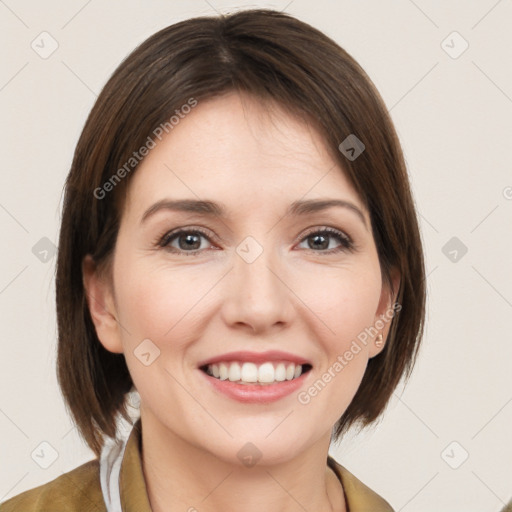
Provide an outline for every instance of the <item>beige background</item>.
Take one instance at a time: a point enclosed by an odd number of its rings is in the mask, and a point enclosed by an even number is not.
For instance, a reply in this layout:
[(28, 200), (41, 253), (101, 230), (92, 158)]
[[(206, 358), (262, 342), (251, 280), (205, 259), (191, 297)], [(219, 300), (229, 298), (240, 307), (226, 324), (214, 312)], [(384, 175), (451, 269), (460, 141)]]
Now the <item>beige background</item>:
[[(396, 124), (405, 151), (426, 249), (429, 302), (425, 344), (409, 386), (398, 389), (380, 425), (363, 435), (347, 437), (342, 446), (332, 447), (333, 455), (372, 488), (386, 497), (398, 512), (498, 511), (512, 494), (512, 379), (511, 375), (512, 251), (511, 223), (512, 215), (512, 3), (508, 1), (351, 1), (303, 0), (247, 3), (216, 0), (172, 1), (68, 1), (0, 0), (1, 65), (0, 70), (1, 150), (0, 217), (2, 240), (0, 275), (0, 305), (2, 334), (0, 366), (0, 501), (46, 482), (94, 457), (80, 440), (65, 411), (55, 378), (54, 258), (50, 249), (57, 240), (62, 187), (82, 125), (100, 89), (123, 58), (138, 44), (162, 27), (193, 16), (262, 5), (285, 10), (327, 33), (358, 60), (379, 88)], [(447, 243), (453, 236), (468, 248), (465, 255)], [(50, 50), (53, 38), (59, 46), (46, 60), (39, 53)], [(466, 40), (470, 46), (460, 55)]]

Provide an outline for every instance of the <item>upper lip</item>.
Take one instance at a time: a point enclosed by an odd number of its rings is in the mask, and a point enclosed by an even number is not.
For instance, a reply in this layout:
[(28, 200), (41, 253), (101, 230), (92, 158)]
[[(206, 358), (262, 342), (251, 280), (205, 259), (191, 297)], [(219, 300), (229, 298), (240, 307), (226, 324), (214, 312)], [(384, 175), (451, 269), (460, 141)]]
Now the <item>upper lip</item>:
[(230, 352), (206, 359), (199, 363), (198, 366), (201, 367), (221, 362), (239, 361), (240, 362), (251, 362), (257, 364), (259, 364), (271, 361), (287, 361), (302, 365), (307, 364), (311, 364), (308, 360), (300, 356), (288, 352), (272, 350), (272, 351), (261, 352), (241, 351)]

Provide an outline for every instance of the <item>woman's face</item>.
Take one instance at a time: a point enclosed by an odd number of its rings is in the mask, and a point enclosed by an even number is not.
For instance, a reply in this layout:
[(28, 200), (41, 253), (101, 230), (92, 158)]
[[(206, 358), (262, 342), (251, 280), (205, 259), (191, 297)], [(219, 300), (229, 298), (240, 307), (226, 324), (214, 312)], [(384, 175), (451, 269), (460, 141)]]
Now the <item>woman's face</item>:
[[(392, 300), (384, 287), (368, 214), (338, 165), (330, 158), (318, 133), (283, 112), (269, 119), (259, 102), (235, 93), (200, 103), (154, 147), (140, 165), (130, 183), (113, 258), (113, 291), (97, 284), (89, 290), (105, 307), (112, 320), (94, 315), (98, 336), (108, 350), (124, 353), (131, 376), (140, 395), (142, 422), (226, 461), (240, 463), (244, 450), (259, 450), (262, 464), (292, 459), (318, 442), (328, 444), (332, 427), (350, 403), (362, 379), (369, 358), (379, 353), (372, 336), (361, 335), (389, 310)], [(317, 201), (343, 201), (346, 206), (314, 207)], [(171, 207), (176, 200), (194, 208)], [(286, 380), (299, 373), (299, 363), (304, 363), (300, 377)], [(245, 384), (238, 381), (271, 381)], [(390, 322), (382, 330), (385, 339)]]

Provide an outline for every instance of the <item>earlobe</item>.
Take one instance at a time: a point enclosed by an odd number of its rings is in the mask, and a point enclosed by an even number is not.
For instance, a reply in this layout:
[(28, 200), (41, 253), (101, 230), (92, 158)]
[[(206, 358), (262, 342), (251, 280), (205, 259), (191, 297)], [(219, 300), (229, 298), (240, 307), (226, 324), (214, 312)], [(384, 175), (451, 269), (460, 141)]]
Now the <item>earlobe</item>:
[(400, 286), (401, 278), (398, 269), (392, 268), (390, 274), (391, 279), (393, 286), (393, 290), (387, 285), (383, 284), (379, 304), (374, 321), (374, 326), (378, 332), (373, 339), (369, 354), (370, 358), (379, 354), (385, 347), (391, 326), (391, 323), (396, 310), (396, 300)]
[(111, 352), (116, 353), (121, 353), (123, 352), (117, 315), (113, 298), (113, 293), (110, 283), (100, 276), (95, 263), (91, 255), (87, 255), (82, 262), (82, 268), (83, 284), (89, 311), (96, 330), (98, 338), (104, 347)]

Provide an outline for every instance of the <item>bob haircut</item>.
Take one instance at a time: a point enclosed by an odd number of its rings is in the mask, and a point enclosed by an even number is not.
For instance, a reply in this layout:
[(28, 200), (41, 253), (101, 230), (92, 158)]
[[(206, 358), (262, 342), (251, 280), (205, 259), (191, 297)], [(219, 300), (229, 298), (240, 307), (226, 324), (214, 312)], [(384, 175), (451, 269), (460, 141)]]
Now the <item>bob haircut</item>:
[[(82, 261), (90, 253), (98, 267), (108, 278), (128, 184), (136, 169), (135, 156), (163, 126), (170, 132), (170, 119), (191, 104), (235, 91), (252, 95), (266, 107), (277, 105), (306, 123), (311, 123), (321, 135), (330, 153), (343, 170), (369, 212), (383, 279), (391, 288), (390, 269), (397, 268), (401, 278), (399, 291), (392, 290), (401, 308), (393, 317), (387, 341), (381, 353), (369, 360), (362, 382), (350, 405), (334, 427), (332, 434), (336, 441), (351, 425), (368, 426), (381, 414), (402, 377), (409, 378), (423, 334), (426, 298), (424, 260), (417, 218), (403, 155), (392, 121), (376, 88), (364, 71), (350, 55), (325, 34), (285, 13), (264, 9), (251, 9), (224, 15), (192, 18), (164, 28), (140, 44), (118, 67), (105, 85), (89, 115), (77, 144), (65, 187), (56, 272), (56, 301), (58, 328), (57, 375), (67, 409), (71, 412), (83, 439), (99, 457), (106, 436), (116, 437), (116, 414), (127, 418), (126, 395), (134, 387), (124, 356), (107, 351), (99, 341), (89, 312), (82, 276)], [(347, 158), (338, 147), (351, 133), (363, 142), (366, 149), (355, 159)]]

